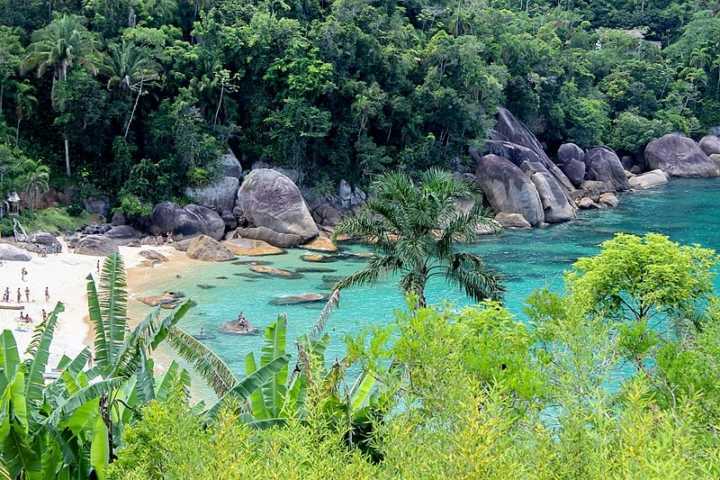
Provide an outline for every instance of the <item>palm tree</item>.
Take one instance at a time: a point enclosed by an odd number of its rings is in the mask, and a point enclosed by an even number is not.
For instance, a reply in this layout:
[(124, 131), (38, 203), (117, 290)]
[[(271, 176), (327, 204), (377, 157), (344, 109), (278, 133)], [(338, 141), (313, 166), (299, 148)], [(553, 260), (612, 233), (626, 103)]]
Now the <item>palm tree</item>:
[(425, 288), (428, 280), (435, 276), (442, 276), (462, 289), (475, 300), (494, 299), (500, 298), (504, 290), (497, 275), (486, 267), (481, 257), (472, 253), (456, 251), (456, 241), (469, 242), (476, 238), (478, 226), (493, 223), (484, 214), (478, 201), (468, 213), (463, 213), (455, 206), (458, 199), (471, 195), (470, 185), (455, 179), (451, 173), (435, 169), (431, 169), (421, 174), (419, 183), (414, 182), (406, 173), (390, 173), (380, 176), (373, 186), (373, 195), (359, 215), (344, 219), (335, 229), (335, 237), (342, 234), (366, 239), (373, 243), (377, 254), (371, 258), (365, 268), (345, 278), (335, 286), (340, 289), (377, 282), (383, 276), (396, 273), (401, 275), (400, 286), (405, 293), (416, 295), (421, 306), (426, 305)]
[(129, 94), (136, 91), (136, 96), (130, 116), (125, 127), (124, 138), (127, 138), (128, 133), (137, 109), (140, 98), (146, 91), (145, 89), (153, 85), (159, 79), (158, 66), (149, 56), (146, 50), (124, 40), (119, 44), (110, 45), (110, 55), (106, 60), (103, 70), (109, 78), (107, 83), (108, 89), (118, 88), (122, 92)]
[(19, 139), (21, 122), (31, 114), (38, 101), (34, 94), (35, 90), (34, 86), (25, 80), (23, 83), (18, 82), (15, 96), (16, 112), (16, 117), (17, 121), (16, 128), (16, 146), (18, 145)]
[(31, 210), (34, 210), (37, 206), (40, 196), (49, 190), (49, 168), (38, 161), (27, 159), (19, 167), (23, 173), (19, 180)]
[[(36, 70), (38, 77), (42, 77), (50, 68), (53, 72), (53, 79), (51, 97), (55, 101), (55, 86), (58, 81), (63, 82), (67, 80), (68, 69), (77, 64), (86, 68), (92, 73), (96, 73), (97, 52), (95, 39), (89, 31), (82, 25), (80, 17), (72, 15), (63, 15), (55, 18), (48, 26), (34, 32), (28, 54), (23, 66), (23, 71)], [(69, 152), (69, 144), (67, 133), (63, 132), (65, 151), (66, 175), (71, 176)]]

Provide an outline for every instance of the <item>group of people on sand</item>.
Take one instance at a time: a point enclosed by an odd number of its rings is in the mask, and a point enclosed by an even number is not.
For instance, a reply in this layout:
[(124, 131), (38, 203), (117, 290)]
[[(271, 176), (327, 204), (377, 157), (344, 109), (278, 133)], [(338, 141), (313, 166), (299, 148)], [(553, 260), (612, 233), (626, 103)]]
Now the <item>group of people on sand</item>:
[[(17, 287), (15, 299), (17, 304), (26, 303), (31, 303), (31, 292), (29, 286), (26, 286), (24, 290), (24, 298), (23, 295), (23, 291), (21, 287)], [(10, 287), (6, 287), (3, 293), (2, 303), (11, 303), (11, 291)], [(50, 303), (50, 298), (49, 287), (45, 287), (45, 303)]]

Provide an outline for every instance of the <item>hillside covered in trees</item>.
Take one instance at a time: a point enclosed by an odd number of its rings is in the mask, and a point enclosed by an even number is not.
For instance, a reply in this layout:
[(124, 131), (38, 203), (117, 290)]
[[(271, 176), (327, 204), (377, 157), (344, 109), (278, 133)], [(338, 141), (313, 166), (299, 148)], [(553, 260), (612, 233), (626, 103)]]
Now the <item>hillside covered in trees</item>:
[(337, 0), (333, 1), (147, 0), (0, 0), (0, 166), (4, 190), (43, 186), (49, 176), (54, 187), (77, 186), (83, 196), (103, 194), (130, 213), (144, 211), (158, 201), (180, 197), (185, 187), (203, 185), (213, 178), (218, 157), (230, 146), (247, 169), (257, 160), (298, 170), (301, 184), (323, 191), (333, 189), (340, 178), (359, 184), (388, 167), (414, 171), (434, 166), (448, 167), (470, 161), (467, 148), (484, 143), (498, 106), (505, 106), (528, 125), (551, 152), (566, 140), (586, 148), (603, 143), (624, 154), (637, 155), (649, 140), (673, 130), (696, 136), (720, 124), (720, 15), (717, 2), (706, 0), (538, 0), (473, 0), (456, 2)]

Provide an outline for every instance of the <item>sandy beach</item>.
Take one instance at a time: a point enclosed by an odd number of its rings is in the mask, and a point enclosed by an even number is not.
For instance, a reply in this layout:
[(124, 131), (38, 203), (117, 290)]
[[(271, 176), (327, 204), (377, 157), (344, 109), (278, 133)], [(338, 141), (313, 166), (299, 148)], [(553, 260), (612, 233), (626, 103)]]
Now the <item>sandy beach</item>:
[[(18, 262), (4, 261), (0, 267), (0, 296), (4, 293), (6, 288), (10, 287), (10, 305), (23, 307), (22, 313), (29, 315), (32, 320), (32, 325), (19, 322), (21, 310), (0, 309), (0, 330), (12, 330), (21, 353), (25, 351), (32, 337), (34, 327), (41, 323), (43, 309), (49, 314), (58, 302), (63, 302), (65, 309), (59, 319), (50, 351), (50, 368), (54, 367), (63, 355), (74, 357), (87, 346), (92, 347), (92, 333), (87, 314), (86, 278), (90, 273), (97, 278), (97, 264), (104, 258), (70, 253), (64, 244), (63, 253), (42, 257), (33, 253), (30, 262)], [(128, 279), (131, 305), (136, 294), (133, 288), (136, 281), (147, 280), (154, 270), (163, 270), (162, 266), (157, 267), (145, 266), (145, 259), (139, 254), (141, 250), (154, 250), (172, 259), (185, 256), (171, 247), (119, 247), (128, 273)], [(17, 304), (17, 290), (21, 290), (22, 302)], [(49, 289), (50, 299), (45, 301), (45, 287)], [(26, 287), (30, 292), (30, 300), (28, 303), (25, 294)], [(21, 274), (23, 267), (27, 272), (24, 282)], [(131, 319), (132, 325), (139, 319)]]

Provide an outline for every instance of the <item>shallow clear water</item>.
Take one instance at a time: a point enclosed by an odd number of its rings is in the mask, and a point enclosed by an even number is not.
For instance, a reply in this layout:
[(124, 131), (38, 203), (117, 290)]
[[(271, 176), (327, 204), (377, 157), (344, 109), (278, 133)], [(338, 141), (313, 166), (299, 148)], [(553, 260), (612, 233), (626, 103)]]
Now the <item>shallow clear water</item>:
[[(524, 300), (534, 290), (542, 287), (561, 288), (563, 272), (578, 258), (596, 253), (600, 243), (618, 232), (642, 233), (651, 231), (665, 234), (682, 243), (694, 243), (720, 250), (720, 217), (717, 213), (717, 206), (720, 201), (720, 180), (674, 180), (667, 186), (647, 191), (624, 195), (617, 209), (581, 212), (576, 221), (539, 230), (506, 232), (483, 240), (469, 249), (484, 256), (488, 263), (505, 275), (507, 292), (505, 299), (507, 306), (520, 317)], [(239, 373), (243, 371), (243, 359), (247, 352), (259, 350), (263, 337), (239, 337), (220, 334), (216, 331), (225, 321), (235, 318), (241, 310), (255, 326), (262, 329), (284, 312), (288, 317), (289, 350), (296, 337), (307, 332), (317, 317), (323, 305), (273, 306), (268, 303), (274, 296), (314, 292), (329, 293), (327, 284), (323, 282), (323, 276), (339, 276), (348, 274), (363, 266), (363, 262), (349, 261), (321, 264), (303, 262), (300, 258), (306, 251), (294, 250), (286, 255), (256, 259), (271, 262), (272, 266), (292, 270), (299, 268), (327, 268), (334, 272), (304, 273), (301, 279), (247, 278), (248, 266), (229, 263), (215, 264), (188, 272), (170, 285), (157, 285), (152, 294), (168, 289), (181, 290), (199, 304), (180, 326), (192, 333), (197, 333), (202, 328), (217, 335), (216, 339), (205, 341)], [(352, 289), (343, 293), (339, 309), (332, 315), (328, 328), (333, 340), (326, 359), (331, 360), (342, 355), (344, 336), (355, 334), (370, 326), (384, 324), (392, 320), (394, 310), (403, 307), (403, 299), (394, 282), (389, 280), (374, 286)], [(434, 279), (427, 288), (428, 302), (439, 303), (446, 300), (456, 305), (471, 303), (464, 295), (440, 279)], [(362, 247), (350, 246), (347, 251), (361, 251)]]

